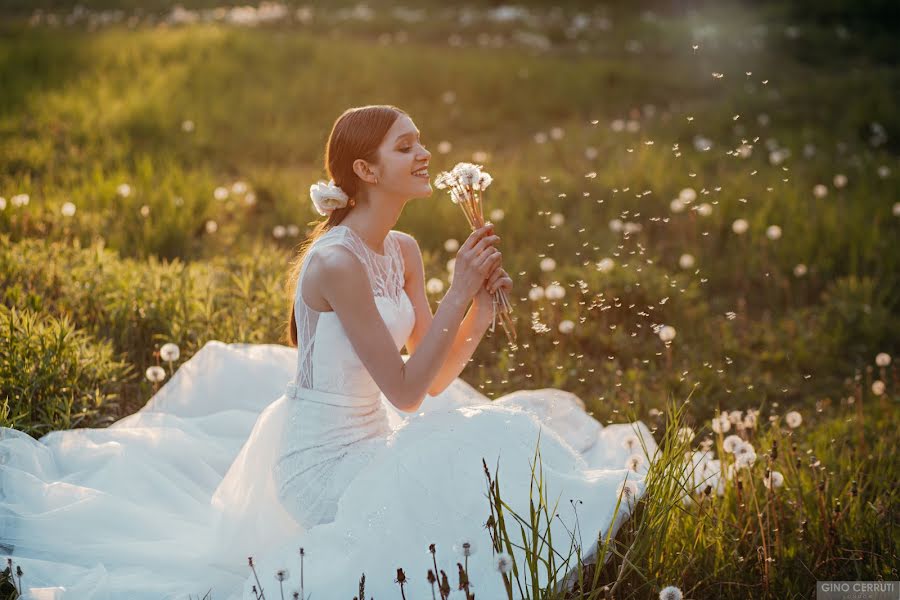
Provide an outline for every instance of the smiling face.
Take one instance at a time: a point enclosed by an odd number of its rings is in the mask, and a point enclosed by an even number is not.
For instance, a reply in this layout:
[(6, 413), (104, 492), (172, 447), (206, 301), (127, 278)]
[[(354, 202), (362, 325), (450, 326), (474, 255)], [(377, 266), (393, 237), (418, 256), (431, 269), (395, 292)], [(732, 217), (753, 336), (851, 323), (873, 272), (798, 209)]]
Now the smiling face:
[(386, 134), (379, 148), (380, 164), (374, 168), (378, 174), (379, 188), (392, 195), (397, 195), (406, 198), (418, 198), (430, 196), (433, 192), (427, 168), (432, 154), (422, 145), (419, 132), (409, 115), (400, 115)]

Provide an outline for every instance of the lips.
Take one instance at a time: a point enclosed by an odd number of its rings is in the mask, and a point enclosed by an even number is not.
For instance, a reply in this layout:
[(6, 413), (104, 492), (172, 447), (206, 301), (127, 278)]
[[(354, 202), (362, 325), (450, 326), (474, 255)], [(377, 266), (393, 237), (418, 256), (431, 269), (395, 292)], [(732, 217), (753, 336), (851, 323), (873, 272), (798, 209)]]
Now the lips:
[(414, 176), (419, 177), (426, 179), (428, 179), (429, 175), (427, 170), (427, 166), (426, 166), (412, 173)]

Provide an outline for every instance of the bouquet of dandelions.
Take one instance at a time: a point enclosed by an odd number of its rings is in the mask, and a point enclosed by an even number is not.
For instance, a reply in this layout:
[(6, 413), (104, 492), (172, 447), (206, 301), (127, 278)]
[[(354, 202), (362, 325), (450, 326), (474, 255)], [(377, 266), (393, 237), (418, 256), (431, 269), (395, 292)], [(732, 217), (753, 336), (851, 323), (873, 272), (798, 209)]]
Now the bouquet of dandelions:
[[(461, 207), (472, 231), (485, 225), (483, 206), (483, 193), (492, 181), (492, 177), (487, 172), (482, 170), (482, 166), (470, 163), (460, 162), (455, 165), (451, 171), (439, 173), (435, 180), (435, 187), (439, 189), (447, 189), (453, 203)], [(511, 345), (515, 346), (516, 336), (514, 325), (511, 317), (512, 307), (504, 289), (498, 289), (493, 295), (493, 314), (491, 328), (493, 333), (498, 316), (502, 326)]]

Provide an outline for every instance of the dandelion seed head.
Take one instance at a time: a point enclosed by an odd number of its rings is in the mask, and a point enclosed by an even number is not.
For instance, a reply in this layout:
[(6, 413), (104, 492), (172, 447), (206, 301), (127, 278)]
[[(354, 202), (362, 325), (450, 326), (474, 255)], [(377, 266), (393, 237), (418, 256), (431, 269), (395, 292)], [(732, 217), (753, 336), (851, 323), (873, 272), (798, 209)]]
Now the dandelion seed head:
[[(76, 211), (76, 207), (74, 203), (67, 201), (62, 205), (61, 210), (61, 214), (66, 217), (70, 217), (74, 215)], [(4, 207), (5, 205), (5, 199), (4, 202)]]
[(508, 574), (512, 569), (513, 562), (511, 556), (505, 552), (499, 552), (494, 558), (494, 562), (496, 570), (503, 574)]
[(535, 286), (530, 289), (528, 293), (528, 298), (532, 301), (537, 301), (543, 299), (545, 296), (545, 292), (543, 287), (539, 286)]
[(560, 322), (558, 326), (559, 331), (564, 334), (569, 334), (573, 332), (575, 328), (574, 322), (568, 319), (565, 319)]
[(680, 256), (679, 261), (679, 266), (684, 269), (689, 269), (693, 268), (695, 264), (695, 260), (693, 255), (685, 253)]
[(736, 449), (739, 444), (743, 443), (743, 439), (737, 435), (733, 434), (727, 436), (723, 441), (723, 450), (728, 453), (734, 453)]
[(842, 174), (836, 174), (833, 179), (833, 183), (835, 187), (839, 189), (844, 187), (848, 184), (848, 179), (846, 175)]
[(776, 225), (770, 225), (766, 231), (766, 236), (771, 240), (777, 240), (781, 238), (782, 234), (782, 230), (780, 226)]
[(174, 343), (170, 342), (163, 345), (160, 349), (160, 356), (161, 360), (168, 362), (172, 361), (176, 361), (180, 356), (180, 348)]
[(553, 258), (547, 257), (540, 261), (540, 269), (545, 272), (549, 272), (555, 270), (556, 266), (557, 266), (556, 262)]
[(127, 197), (131, 195), (132, 189), (130, 185), (126, 183), (121, 183), (117, 188), (117, 194), (122, 197)]
[(882, 352), (876, 356), (875, 361), (876, 365), (880, 367), (886, 367), (890, 365), (892, 361), (891, 357), (888, 353)]
[(164, 380), (166, 375), (165, 370), (161, 367), (157, 365), (154, 365), (147, 368), (145, 372), (145, 375), (148, 380), (154, 383), (160, 382)]
[(881, 396), (885, 393), (886, 387), (885, 382), (880, 380), (875, 380), (872, 384), (871, 389), (873, 394), (877, 396)]
[(223, 186), (219, 186), (214, 189), (213, 195), (216, 200), (221, 201), (227, 199), (229, 195), (229, 189)]
[(660, 591), (659, 598), (661, 600), (682, 600), (683, 597), (682, 592), (678, 587), (674, 586), (667, 586)]
[(740, 218), (735, 220), (732, 224), (732, 228), (733, 232), (739, 235), (743, 234), (747, 231), (749, 226), (747, 220)]
[(668, 342), (675, 338), (676, 334), (676, 331), (674, 327), (666, 325), (659, 329), (658, 335), (660, 339), (664, 342)]
[(557, 300), (562, 299), (565, 295), (565, 288), (557, 283), (552, 283), (545, 288), (545, 295), (547, 299), (552, 300)]
[(808, 269), (806, 265), (802, 263), (798, 263), (793, 270), (794, 275), (798, 278), (802, 277), (806, 275), (808, 271)]
[(442, 280), (438, 278), (430, 278), (426, 284), (426, 292), (429, 294), (438, 294), (442, 292), (444, 288), (444, 284)]
[(818, 184), (813, 187), (813, 193), (815, 197), (820, 199), (826, 197), (828, 193), (828, 190), (826, 186), (822, 184)]
[(782, 473), (778, 471), (769, 471), (768, 474), (764, 474), (763, 478), (763, 482), (766, 488), (772, 489), (776, 489), (782, 487), (784, 482), (784, 477)]
[(788, 426), (793, 429), (799, 427), (802, 422), (802, 417), (800, 413), (796, 411), (791, 411), (785, 414), (785, 421)]
[(454, 238), (448, 238), (444, 243), (444, 247), (445, 251), (450, 252), (456, 252), (460, 246), (459, 241)]

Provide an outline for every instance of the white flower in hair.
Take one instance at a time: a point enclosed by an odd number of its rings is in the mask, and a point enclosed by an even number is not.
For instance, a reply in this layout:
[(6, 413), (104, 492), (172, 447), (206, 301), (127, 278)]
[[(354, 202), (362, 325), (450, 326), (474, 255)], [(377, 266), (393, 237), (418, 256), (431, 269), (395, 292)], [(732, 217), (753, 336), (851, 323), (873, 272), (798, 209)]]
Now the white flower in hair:
[(338, 208), (342, 208), (347, 205), (349, 198), (345, 192), (330, 179), (329, 182), (320, 181), (310, 186), (310, 197), (318, 213), (323, 216), (327, 216), (334, 210)]

